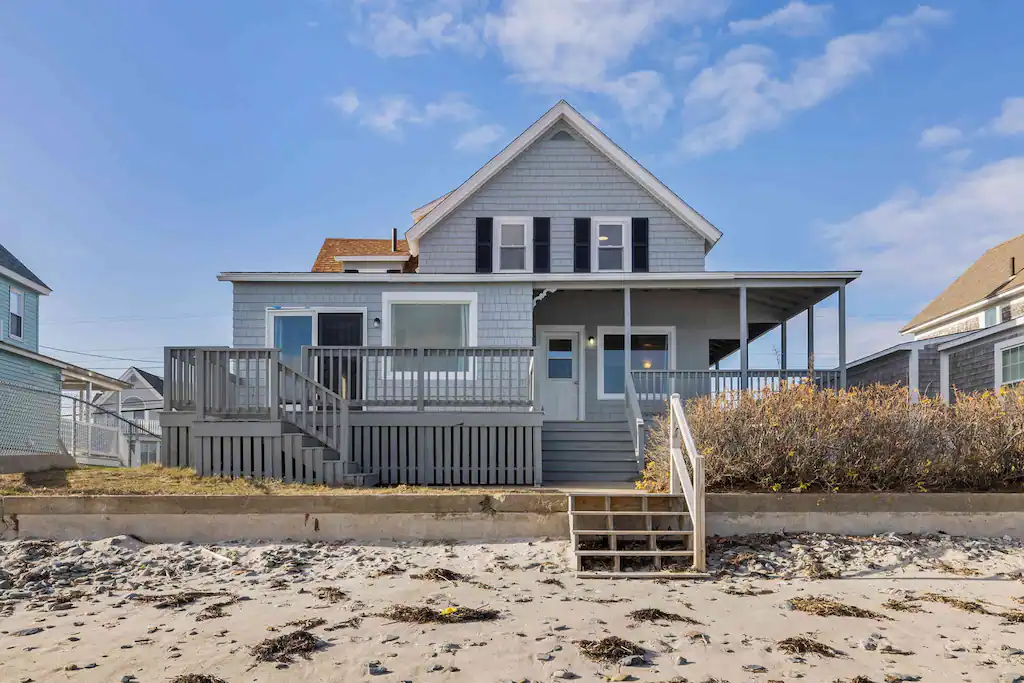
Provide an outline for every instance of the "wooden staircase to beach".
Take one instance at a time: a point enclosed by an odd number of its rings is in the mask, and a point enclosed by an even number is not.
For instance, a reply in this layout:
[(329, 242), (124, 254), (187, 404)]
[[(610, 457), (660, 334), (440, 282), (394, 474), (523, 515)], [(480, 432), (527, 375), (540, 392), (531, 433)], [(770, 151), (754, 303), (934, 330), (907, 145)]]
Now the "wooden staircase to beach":
[(601, 491), (570, 493), (568, 503), (571, 541), (575, 559), (577, 576), (581, 578), (660, 578), (706, 576), (704, 458), (698, 453), (678, 394), (673, 394), (669, 402), (670, 424), (669, 454), (670, 468), (668, 493), (649, 493), (641, 491)]

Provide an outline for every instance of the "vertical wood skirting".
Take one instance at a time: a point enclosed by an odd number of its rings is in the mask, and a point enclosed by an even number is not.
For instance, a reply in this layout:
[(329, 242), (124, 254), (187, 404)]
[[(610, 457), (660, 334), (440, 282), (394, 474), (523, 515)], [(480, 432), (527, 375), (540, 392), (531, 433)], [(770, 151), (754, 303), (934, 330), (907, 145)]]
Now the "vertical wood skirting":
[(362, 472), (379, 472), (381, 485), (428, 485), (451, 486), (482, 485), (539, 485), (541, 474), (541, 427), (516, 425), (490, 426), (485, 425), (403, 426), (353, 425), (349, 437), (352, 458)]

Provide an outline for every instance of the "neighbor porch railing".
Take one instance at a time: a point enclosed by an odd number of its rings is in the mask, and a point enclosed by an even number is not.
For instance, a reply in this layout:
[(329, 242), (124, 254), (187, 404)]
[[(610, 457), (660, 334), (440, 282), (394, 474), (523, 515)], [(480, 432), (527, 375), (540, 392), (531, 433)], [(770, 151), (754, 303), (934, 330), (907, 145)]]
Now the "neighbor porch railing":
[(337, 392), (345, 382), (350, 406), (354, 408), (410, 408), (417, 411), (452, 408), (456, 409), (475, 408), (493, 410), (531, 410), (534, 405), (534, 349), (530, 347), (401, 348), (393, 347), (364, 347), (311, 346), (302, 348), (302, 372)]
[[(673, 394), (678, 393), (683, 400), (706, 395), (717, 395), (740, 391), (742, 387), (742, 375), (740, 370), (637, 370), (632, 372), (639, 401), (644, 403), (652, 401), (663, 403)], [(791, 369), (787, 370), (748, 370), (748, 389), (752, 391), (771, 389), (776, 390), (785, 382), (793, 383), (807, 381), (808, 370)], [(840, 388), (840, 370), (819, 370), (814, 372), (814, 383), (818, 388), (835, 389)]]
[(679, 394), (673, 393), (669, 400), (670, 429), (669, 434), (670, 476), (670, 493), (676, 495), (683, 493), (693, 530), (693, 569), (702, 573), (706, 569), (705, 538), (705, 501), (704, 458), (698, 451), (684, 413), (682, 401)]

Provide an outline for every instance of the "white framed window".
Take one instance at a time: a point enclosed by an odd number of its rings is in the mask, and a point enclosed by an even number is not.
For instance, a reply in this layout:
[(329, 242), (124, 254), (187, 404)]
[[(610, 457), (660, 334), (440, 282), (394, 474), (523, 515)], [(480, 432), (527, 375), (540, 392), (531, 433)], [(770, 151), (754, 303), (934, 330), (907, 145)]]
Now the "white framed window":
[(495, 272), (533, 272), (533, 226), (531, 217), (494, 217), (493, 261)]
[(10, 291), (10, 301), (8, 331), (8, 336), (13, 339), (23, 340), (24, 336), (24, 317), (25, 293), (11, 286)]
[(987, 309), (983, 312), (983, 328), (987, 328), (995, 325), (999, 323), (999, 306), (994, 306)]
[[(625, 391), (625, 360), (626, 356), (624, 327), (599, 326), (597, 336), (598, 358), (598, 400), (623, 400)], [(675, 370), (676, 351), (675, 340), (675, 327), (631, 326), (630, 370)]]
[(1004, 386), (1018, 385), (1024, 382), (1024, 343), (1018, 338), (997, 343), (994, 348), (995, 389), (999, 389)]
[[(444, 350), (478, 346), (478, 298), (476, 292), (451, 292), (405, 291), (382, 293), (382, 345), (387, 347), (432, 349), (438, 350), (422, 359), (422, 367), (431, 377), (439, 379), (471, 379), (474, 372), (473, 360), (453, 354), (444, 354)], [(420, 367), (418, 359), (410, 355), (389, 360), (383, 368), (386, 373), (409, 379), (413, 378)]]
[(631, 219), (627, 217), (592, 217), (591, 222), (591, 263), (593, 272), (629, 272), (631, 268)]

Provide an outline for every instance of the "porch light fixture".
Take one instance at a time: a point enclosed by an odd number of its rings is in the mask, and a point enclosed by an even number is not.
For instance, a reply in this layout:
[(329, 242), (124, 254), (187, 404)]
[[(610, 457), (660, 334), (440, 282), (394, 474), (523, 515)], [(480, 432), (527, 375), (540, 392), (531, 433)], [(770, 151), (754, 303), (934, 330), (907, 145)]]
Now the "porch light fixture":
[(589, 336), (587, 340), (587, 346), (590, 347), (594, 347), (596, 342), (595, 337), (593, 336)]
[(380, 328), (381, 324), (381, 320), (379, 317), (375, 317), (372, 322), (372, 325), (374, 329)]

